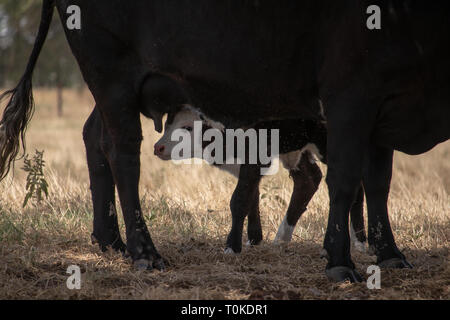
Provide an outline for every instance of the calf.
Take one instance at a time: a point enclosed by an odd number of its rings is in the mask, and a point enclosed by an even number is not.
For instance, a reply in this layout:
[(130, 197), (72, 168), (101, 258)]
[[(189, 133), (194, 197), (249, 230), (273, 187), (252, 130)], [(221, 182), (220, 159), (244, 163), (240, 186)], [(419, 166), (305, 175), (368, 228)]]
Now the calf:
[[(322, 174), (312, 153), (319, 157), (321, 161), (325, 162), (326, 156), (326, 129), (324, 124), (316, 120), (309, 120), (296, 119), (292, 120), (272, 121), (258, 123), (253, 129), (267, 129), (269, 133), (273, 129), (279, 129), (279, 158), (283, 165), (289, 172), (294, 184), (293, 190), (287, 212), (277, 232), (274, 242), (290, 242), (296, 224), (300, 217), (306, 210), (307, 205), (316, 191), (322, 178)], [(248, 245), (258, 245), (263, 238), (260, 220), (259, 207), (259, 186), (262, 176), (260, 169), (265, 166), (261, 163), (253, 164), (239, 164), (234, 160), (232, 165), (212, 160), (211, 164), (234, 175), (239, 179), (230, 204), (232, 215), (232, 228), (227, 240), (225, 253), (240, 253), (242, 245), (242, 234), (244, 219), (248, 216)], [(164, 134), (154, 146), (154, 154), (164, 160), (173, 159), (174, 148), (179, 142), (172, 139), (173, 133), (177, 130), (185, 130), (190, 133), (190, 143), (193, 147), (196, 143), (201, 146), (203, 152), (213, 141), (203, 141), (202, 137), (207, 130), (212, 129), (219, 130), (223, 142), (230, 138), (225, 133), (223, 125), (208, 119), (202, 114), (188, 106), (184, 106), (181, 111), (169, 115), (166, 121)], [(363, 210), (364, 196), (362, 186), (351, 210), (351, 221), (352, 239), (356, 249), (364, 251), (366, 238), (364, 229)], [(192, 134), (195, 121), (201, 121), (201, 135)], [(181, 159), (187, 159), (195, 157), (192, 146), (191, 152), (175, 155)], [(249, 141), (247, 138), (245, 152), (246, 161), (249, 156)], [(226, 143), (223, 143), (223, 154), (226, 154)], [(199, 137), (202, 141), (196, 141)]]

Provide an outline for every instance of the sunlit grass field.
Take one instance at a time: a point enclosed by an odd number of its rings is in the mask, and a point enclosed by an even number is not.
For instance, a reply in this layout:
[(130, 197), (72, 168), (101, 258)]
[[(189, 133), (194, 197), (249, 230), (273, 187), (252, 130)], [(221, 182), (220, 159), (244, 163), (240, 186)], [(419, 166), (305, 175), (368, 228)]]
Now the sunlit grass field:
[[(382, 270), (380, 290), (369, 290), (365, 284), (331, 284), (324, 275), (325, 261), (319, 258), (327, 221), (328, 205), (327, 187), (324, 180), (297, 227), (291, 244), (279, 246), (272, 245), (272, 241), (287, 208), (292, 186), (287, 172), (282, 169), (277, 175), (266, 177), (261, 186), (261, 213), (264, 236), (263, 244), (256, 247), (244, 247), (242, 254), (235, 256), (223, 255), (224, 243), (231, 224), (229, 202), (236, 180), (233, 176), (206, 165), (177, 165), (157, 159), (153, 154), (153, 145), (159, 136), (153, 129), (153, 121), (143, 118), (144, 138), (142, 147), (140, 196), (143, 209), (152, 237), (160, 253), (170, 263), (166, 271), (138, 272), (132, 269), (130, 262), (114, 252), (102, 253), (90, 240), (93, 214), (81, 127), (95, 104), (88, 91), (64, 90), (64, 116), (58, 119), (56, 109), (56, 93), (52, 90), (35, 90), (36, 112), (27, 134), (27, 152), (32, 155), (35, 149), (44, 150), (45, 176), (49, 186), (49, 197), (41, 203), (31, 203), (24, 209), (26, 173), (22, 170), (23, 160), (17, 161), (14, 170), (0, 185), (0, 299), (9, 299), (450, 299), (450, 142), (441, 144), (427, 154), (414, 157), (396, 153), (389, 207), (392, 226), (398, 245), (415, 268), (411, 270)], [(81, 290), (68, 290), (66, 269), (71, 265), (79, 265), (82, 273)], [(375, 257), (354, 251), (352, 255), (359, 271), (366, 276), (366, 268), (375, 262)], [(120, 227), (124, 231), (123, 220), (119, 211)], [(321, 166), (325, 176), (327, 167)]]

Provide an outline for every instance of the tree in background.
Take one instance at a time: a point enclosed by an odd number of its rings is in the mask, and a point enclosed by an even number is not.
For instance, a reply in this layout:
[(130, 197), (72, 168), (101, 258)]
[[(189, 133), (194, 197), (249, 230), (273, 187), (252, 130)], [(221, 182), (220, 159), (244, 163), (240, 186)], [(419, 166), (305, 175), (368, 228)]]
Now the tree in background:
[[(0, 88), (10, 88), (16, 85), (23, 73), (31, 51), (40, 21), (42, 2), (37, 0), (0, 0)], [(56, 102), (58, 115), (62, 115), (62, 88), (67, 87), (81, 88), (84, 84), (76, 62), (67, 43), (60, 20), (55, 17), (50, 28), (47, 39), (34, 72), (33, 82), (34, 86), (57, 88), (57, 97)]]

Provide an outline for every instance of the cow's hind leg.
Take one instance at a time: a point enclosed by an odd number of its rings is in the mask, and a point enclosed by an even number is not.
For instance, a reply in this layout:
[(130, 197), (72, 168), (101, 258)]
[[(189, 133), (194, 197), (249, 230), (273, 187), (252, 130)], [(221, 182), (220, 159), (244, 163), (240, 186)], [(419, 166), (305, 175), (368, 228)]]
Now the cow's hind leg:
[[(232, 215), (232, 227), (227, 239), (225, 253), (240, 253), (242, 249), (242, 237), (244, 220), (255, 205), (253, 201), (258, 193), (259, 183), (261, 178), (259, 165), (243, 164), (240, 168), (238, 183), (233, 193), (230, 203), (230, 207)], [(251, 220), (253, 224), (255, 222)]]
[(388, 149), (372, 146), (369, 151), (369, 155), (367, 163), (365, 167), (363, 176), (368, 208), (368, 239), (371, 250), (377, 255), (377, 262), (380, 267), (397, 268), (410, 268), (412, 267), (399, 250), (396, 245), (389, 221), (387, 204), (390, 186), (392, 171), (393, 151)]
[(103, 134), (106, 138), (102, 139), (102, 147), (108, 160), (118, 192), (126, 227), (127, 250), (138, 269), (164, 269), (164, 263), (154, 245), (144, 220), (143, 214), (141, 209), (138, 189), (140, 174), (140, 151), (142, 136), (139, 107), (137, 97), (132, 88), (125, 86), (125, 80), (119, 85), (110, 87), (102, 92), (97, 105), (102, 116)]
[(108, 247), (112, 247), (113, 249), (125, 252), (126, 247), (121, 238), (119, 230), (115, 204), (115, 186), (110, 167), (108, 162), (100, 146), (100, 140), (102, 129), (101, 118), (96, 107), (84, 125), (83, 132), (83, 137), (86, 149), (90, 180), (90, 187), (92, 196), (94, 215), (92, 239), (93, 243), (98, 243), (102, 251), (106, 251)]
[(296, 168), (289, 171), (294, 184), (293, 190), (286, 215), (281, 224), (274, 240), (274, 243), (285, 242), (290, 242), (296, 224), (301, 216), (306, 210), (308, 204), (317, 190), (322, 178), (322, 174), (320, 169), (316, 163), (312, 160), (312, 156), (307, 150), (302, 155), (301, 159)]

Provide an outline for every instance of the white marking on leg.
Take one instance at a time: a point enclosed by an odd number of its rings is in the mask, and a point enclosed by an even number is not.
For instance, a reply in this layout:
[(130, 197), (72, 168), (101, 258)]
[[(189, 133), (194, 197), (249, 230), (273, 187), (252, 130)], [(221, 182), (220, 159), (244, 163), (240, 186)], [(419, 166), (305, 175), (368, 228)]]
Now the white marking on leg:
[(223, 131), (225, 130), (225, 127), (221, 122), (215, 121), (209, 118), (203, 113), (198, 109), (191, 105), (186, 104), (186, 105), (182, 106), (185, 107), (182, 109), (191, 111), (197, 114), (200, 119), (202, 119), (207, 126)]
[(224, 249), (224, 254), (231, 255), (236, 255), (239, 253), (234, 252), (232, 248), (228, 247)]
[(285, 216), (282, 222), (279, 227), (278, 231), (274, 240), (274, 243), (277, 244), (281, 242), (289, 242), (291, 241), (293, 232), (295, 228), (295, 226), (290, 226), (287, 221), (287, 217)]
[(365, 243), (361, 242), (357, 239), (355, 230), (354, 229), (352, 224), (350, 227), (350, 235), (351, 241), (354, 247), (358, 252), (365, 253), (367, 250)]

